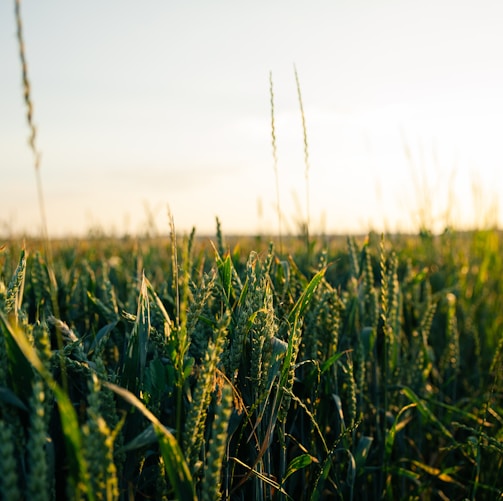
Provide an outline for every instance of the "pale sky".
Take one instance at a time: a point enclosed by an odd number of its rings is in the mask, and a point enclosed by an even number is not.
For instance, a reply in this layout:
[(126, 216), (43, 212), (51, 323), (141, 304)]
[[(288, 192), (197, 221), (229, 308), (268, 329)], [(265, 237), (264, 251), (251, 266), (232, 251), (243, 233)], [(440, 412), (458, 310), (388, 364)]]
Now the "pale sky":
[[(199, 234), (214, 233), (217, 215), (225, 233), (277, 233), (276, 190), (271, 142), (269, 72), (273, 74), (280, 197), (284, 230), (297, 231), (298, 221), (306, 217), (306, 189), (302, 126), (293, 68), (296, 64), (301, 86), (309, 145), (310, 232), (416, 231), (421, 220), (441, 231), (446, 225), (465, 226), (503, 220), (495, 205), (503, 187), (503, 28), (503, 2), (498, 0), (458, 1), (313, 0), (197, 1), (103, 1), (23, 0), (24, 33), (39, 147), (42, 153), (41, 169), (50, 235), (83, 234), (97, 228), (118, 234), (145, 232), (151, 216), (159, 233), (168, 233), (168, 205), (180, 232), (195, 226)], [(13, 0), (0, 2), (0, 234), (38, 233), (40, 224), (32, 155), (27, 145), (28, 129), (22, 94)]]

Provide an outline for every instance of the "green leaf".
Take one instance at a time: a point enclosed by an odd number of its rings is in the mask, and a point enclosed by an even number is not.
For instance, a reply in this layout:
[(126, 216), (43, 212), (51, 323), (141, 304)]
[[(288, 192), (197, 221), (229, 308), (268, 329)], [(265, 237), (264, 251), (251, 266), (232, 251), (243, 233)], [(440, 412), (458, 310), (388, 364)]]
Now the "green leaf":
[(392, 470), (394, 474), (407, 478), (413, 481), (414, 482), (418, 482), (421, 478), (419, 474), (410, 470), (400, 467), (394, 467)]
[(412, 408), (414, 408), (418, 405), (416, 403), (412, 403), (403, 407), (398, 413), (396, 417), (390, 430), (388, 431), (385, 442), (385, 459), (386, 463), (391, 456), (393, 446), (397, 431), (401, 430), (405, 426), (400, 426), (399, 424), (401, 416), (407, 411)]
[(249, 280), (247, 277), (246, 280), (242, 288), (238, 301), (238, 307), (242, 307), (245, 303), (246, 298), (248, 294), (249, 288)]
[(423, 463), (416, 460), (412, 460), (411, 463), (417, 467), (424, 471), (430, 475), (444, 482), (449, 483), (453, 483), (461, 486), (453, 477), (449, 475), (449, 473), (458, 471), (462, 469), (462, 467), (452, 467), (448, 469), (444, 470), (439, 469)]
[(298, 456), (292, 459), (287, 468), (285, 475), (283, 479), (283, 483), (293, 474), (298, 471), (308, 466), (314, 462), (318, 464), (318, 460), (309, 454), (306, 453)]
[(360, 338), (362, 342), (367, 357), (371, 357), (373, 352), (377, 336), (376, 331), (373, 327), (368, 326), (363, 328), (360, 334)]
[(129, 335), (126, 353), (122, 370), (122, 385), (138, 396), (142, 387), (145, 370), (150, 329), (150, 310), (146, 279), (143, 274), (138, 303), (137, 313), (133, 329)]
[(11, 377), (12, 385), (15, 393), (22, 399), (28, 400), (31, 394), (32, 383), (33, 379), (33, 369), (16, 341), (16, 329), (9, 322), (4, 314), (0, 313), (0, 318), (1, 328), (5, 342), (9, 365), (8, 369)]
[(374, 440), (373, 437), (367, 436), (361, 436), (358, 442), (354, 457), (356, 464), (357, 476), (361, 476), (364, 472), (365, 464), (369, 454), (370, 449)]
[(167, 335), (169, 338), (173, 325), (173, 323), (163, 303), (155, 291), (152, 285), (148, 279), (144, 278), (146, 285), (148, 291), (152, 297), (157, 307), (161, 313), (164, 319), (165, 325), (167, 328)]
[(74, 491), (77, 493), (82, 485), (90, 501), (94, 501), (94, 494), (90, 485), (87, 470), (87, 464), (83, 455), (82, 438), (80, 430), (80, 426), (77, 415), (68, 395), (57, 383), (52, 377), (50, 371), (46, 368), (33, 347), (28, 340), (25, 333), (18, 327), (12, 327), (7, 320), (2, 312), (0, 312), (0, 318), (4, 329), (15, 342), (26, 359), (25, 358), (24, 364), (30, 363), (36, 371), (37, 371), (54, 393), (56, 402), (58, 406), (68, 459), (68, 465), (70, 473), (69, 479), (73, 482)]
[[(119, 453), (132, 451), (158, 442), (158, 436), (154, 427), (155, 426), (151, 424), (144, 430), (126, 444), (118, 449)], [(174, 430), (170, 430), (170, 432), (174, 432)]]
[(119, 322), (118, 320), (110, 323), (101, 328), (96, 334), (89, 350), (88, 354), (92, 354), (95, 349), (99, 346), (101, 342), (105, 342), (108, 338), (113, 330)]
[(7, 388), (2, 387), (0, 390), (0, 401), (4, 403), (12, 405), (28, 413), (28, 407), (18, 398), (14, 392)]
[(271, 340), (272, 354), (271, 358), (272, 362), (269, 369), (268, 380), (267, 385), (270, 386), (278, 374), (282, 358), (284, 357), (288, 349), (288, 344), (284, 341), (274, 336)]
[(229, 303), (230, 299), (232, 290), (232, 261), (229, 255), (223, 260), (217, 261), (218, 269), (222, 287), (226, 298)]
[[(305, 289), (300, 297), (292, 309), (288, 316), (288, 321), (291, 326), (292, 324), (291, 330), (292, 334), (296, 332), (301, 317), (314, 294), (317, 287), (323, 278), (325, 273), (326, 267), (317, 273)], [(293, 354), (293, 350), (294, 336), (290, 334), (287, 349), (282, 367), (281, 374), (280, 388), (285, 387), (288, 377)]]
[(444, 436), (453, 441), (454, 441), (454, 437), (449, 431), (438, 419), (428, 407), (423, 400), (418, 397), (409, 387), (404, 387), (401, 391), (404, 395), (408, 397), (411, 401), (417, 405), (417, 408), (423, 417), (437, 426), (444, 435)]
[(352, 492), (354, 488), (354, 484), (356, 476), (356, 469), (354, 457), (348, 449), (339, 448), (331, 450), (323, 462), (318, 476), (315, 481), (314, 489), (311, 494), (310, 501), (317, 501), (324, 498), (323, 495), (324, 484), (329, 475), (333, 462), (334, 464), (333, 458), (336, 453), (344, 453), (348, 455), (349, 460), (346, 480)]
[(160, 401), (164, 393), (170, 389), (168, 383), (168, 374), (165, 366), (159, 358), (151, 360), (145, 371), (144, 393), (150, 396), (149, 403), (152, 399), (155, 401)]
[(302, 316), (306, 308), (310, 302), (312, 298), (317, 287), (322, 280), (325, 274), (326, 268), (323, 268), (313, 277), (292, 309), (288, 316), (288, 321), (293, 324)]
[(325, 373), (325, 372), (333, 366), (343, 355), (347, 355), (347, 353), (345, 352), (338, 352), (340, 353), (336, 353), (323, 362), (320, 369), (321, 374)]
[(101, 383), (113, 391), (127, 402), (137, 409), (152, 423), (158, 439), (167, 474), (174, 490), (176, 495), (176, 499), (183, 500), (197, 500), (193, 480), (187, 463), (181, 449), (175, 437), (156, 417), (135, 395), (126, 389), (108, 382)]
[(344, 414), (342, 405), (342, 401), (339, 395), (335, 394), (332, 394), (335, 404), (339, 420), (341, 424), (341, 428), (340, 432), (342, 433), (346, 428), (344, 418)]

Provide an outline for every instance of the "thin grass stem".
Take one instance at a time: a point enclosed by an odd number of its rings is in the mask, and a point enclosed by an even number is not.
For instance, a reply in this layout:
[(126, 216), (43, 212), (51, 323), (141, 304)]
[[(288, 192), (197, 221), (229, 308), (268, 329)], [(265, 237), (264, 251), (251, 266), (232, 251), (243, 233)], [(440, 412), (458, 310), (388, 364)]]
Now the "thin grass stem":
[(280, 201), (279, 176), (278, 165), (277, 149), (275, 125), (274, 100), (274, 94), (272, 72), (269, 73), (270, 90), (271, 119), (271, 137), (273, 160), (273, 166), (275, 177), (276, 199), (276, 205), (278, 220), (278, 234), (280, 249), (280, 253), (283, 254), (282, 231), (281, 206)]
[(40, 174), (41, 154), (37, 146), (37, 129), (34, 123), (33, 116), (33, 104), (31, 96), (31, 87), (28, 74), (28, 68), (23, 33), (23, 28), (21, 14), (21, 0), (15, 0), (15, 13), (17, 29), (17, 37), (22, 74), (23, 92), (23, 96), (26, 109), (26, 115), (30, 133), (28, 139), (28, 143), (33, 154), (37, 191), (40, 211), (42, 222), (42, 234), (48, 256), (51, 256), (48, 234), (48, 229), (41, 175)]
[(294, 67), (294, 71), (297, 90), (300, 110), (301, 115), (303, 135), (304, 153), (305, 172), (306, 208), (305, 234), (308, 256), (310, 255), (310, 240), (309, 236), (310, 216), (310, 198), (309, 173), (310, 169), (309, 154), (306, 122), (301, 91), (298, 74), (295, 64)]

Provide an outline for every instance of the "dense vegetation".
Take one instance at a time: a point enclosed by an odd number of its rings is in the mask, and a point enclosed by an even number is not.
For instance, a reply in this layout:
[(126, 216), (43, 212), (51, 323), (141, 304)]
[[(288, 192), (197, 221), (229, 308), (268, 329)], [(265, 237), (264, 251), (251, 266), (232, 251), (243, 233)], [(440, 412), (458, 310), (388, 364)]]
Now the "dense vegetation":
[[(214, 247), (192, 234), (177, 244), (173, 225), (171, 240), (143, 239), (68, 241), (49, 244), (40, 172), (40, 161), (20, 15), (20, 0), (14, 1), (23, 87), (43, 230), (43, 243), (0, 243), (0, 496), (4, 500), (98, 499), (258, 500), (381, 499), (502, 499), (503, 493), (503, 310), (501, 234), (494, 229), (461, 234), (449, 230), (437, 238), (425, 230), (417, 237), (396, 237), (313, 241), (309, 234), (309, 157), (305, 118), (298, 76), (294, 68), (303, 128), (306, 190), (306, 215), (300, 229), (305, 238), (266, 246), (261, 239), (224, 243), (219, 227)], [(282, 235), (272, 78), (270, 74), (271, 128), (279, 228)]]
[(191, 235), (182, 240), (99, 240), (54, 243), (54, 256), (49, 263), (34, 241), (23, 246), (9, 241), (0, 251), (0, 486), (3, 499), (321, 499), (498, 499), (503, 493), (503, 353), (502, 262), (499, 231), (447, 232), (437, 238), (425, 232), (419, 237), (377, 237), (305, 243), (294, 239), (284, 243), (285, 254), (258, 239), (225, 243), (219, 231), (214, 246)]

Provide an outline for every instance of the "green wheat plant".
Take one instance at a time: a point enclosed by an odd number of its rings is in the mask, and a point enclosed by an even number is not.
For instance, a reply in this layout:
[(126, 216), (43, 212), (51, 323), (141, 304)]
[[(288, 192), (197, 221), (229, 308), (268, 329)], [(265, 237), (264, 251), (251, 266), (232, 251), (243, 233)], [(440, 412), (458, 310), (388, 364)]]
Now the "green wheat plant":
[[(497, 301), (500, 288), (494, 275), (482, 288), (478, 274), (459, 264), (470, 251), (470, 264), (498, 268), (500, 259), (488, 264), (487, 248), (460, 235), (458, 257), (440, 247), (433, 263), (421, 240), (390, 243), (385, 238), (349, 239), (346, 246), (320, 249), (316, 270), (306, 263), (304, 246), (293, 240), (289, 259), (277, 254), (273, 245), (260, 252), (240, 246), (220, 254), (215, 245), (200, 251), (203, 241), (193, 235), (178, 245), (149, 246), (102, 243), (90, 251), (84, 242), (71, 252), (81, 255), (76, 266), (64, 245), (54, 255), (58, 285), (58, 319), (47, 285), (44, 263), (36, 250), (1, 255), (2, 285), (0, 354), (2, 359), (0, 406), (4, 452), (2, 490), (22, 495), (37, 491), (41, 499), (82, 496), (99, 499), (156, 498), (263, 499), (321, 499), (328, 495), (341, 499), (392, 499), (419, 496), (483, 499), (496, 497), (503, 489), (498, 473), (502, 457), (501, 344), (492, 323), (503, 324)], [(480, 369), (477, 377), (462, 368), (474, 363)], [(26, 473), (18, 468), (26, 456)], [(110, 266), (105, 255), (116, 255)]]
[(276, 207), (278, 222), (278, 236), (280, 252), (282, 255), (283, 251), (282, 217), (281, 213), (280, 192), (280, 186), (278, 165), (277, 142), (275, 121), (274, 93), (272, 72), (269, 73), (269, 90), (270, 96), (271, 118), (271, 141), (273, 160), (273, 167), (275, 179), (276, 199)]
[(310, 250), (310, 238), (309, 234), (310, 218), (310, 184), (309, 180), (310, 172), (310, 166), (308, 142), (306, 120), (299, 78), (297, 69), (294, 65), (294, 73), (298, 97), (301, 118), (303, 137), (304, 154), (305, 174), (305, 182), (306, 216), (304, 232), (305, 236), (307, 253), (309, 258)]

